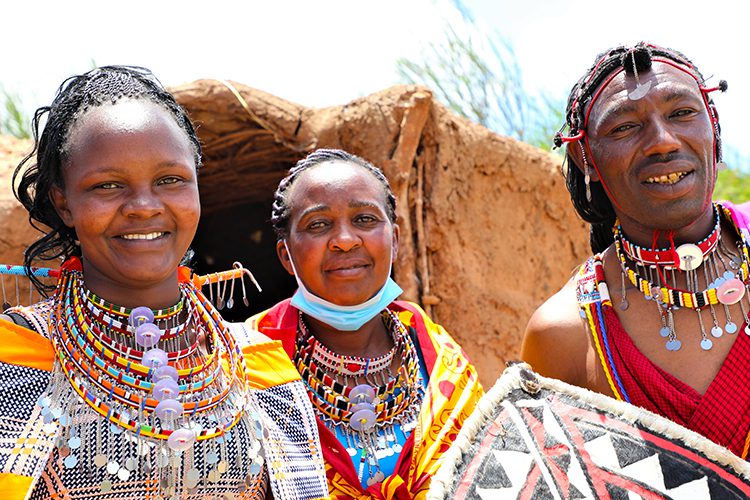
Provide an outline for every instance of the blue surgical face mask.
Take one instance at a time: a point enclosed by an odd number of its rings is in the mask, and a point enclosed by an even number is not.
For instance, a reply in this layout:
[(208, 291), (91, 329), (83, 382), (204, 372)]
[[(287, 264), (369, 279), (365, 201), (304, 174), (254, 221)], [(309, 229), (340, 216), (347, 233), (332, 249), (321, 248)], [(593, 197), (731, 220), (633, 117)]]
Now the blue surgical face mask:
[(292, 297), (291, 305), (318, 320), (340, 331), (356, 331), (386, 308), (394, 300), (404, 291), (390, 278), (391, 261), (389, 265), (389, 276), (381, 289), (371, 298), (361, 304), (350, 306), (341, 306), (328, 301), (312, 293), (306, 288), (295, 269), (292, 257), (285, 240), (284, 242), (298, 286), (298, 289)]

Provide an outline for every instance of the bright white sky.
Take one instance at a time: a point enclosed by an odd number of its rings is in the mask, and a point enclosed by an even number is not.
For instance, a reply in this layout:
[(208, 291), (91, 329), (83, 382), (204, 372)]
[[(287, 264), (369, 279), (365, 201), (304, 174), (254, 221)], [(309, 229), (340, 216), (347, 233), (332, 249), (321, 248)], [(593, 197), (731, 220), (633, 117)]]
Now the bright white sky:
[[(58, 85), (70, 75), (86, 71), (96, 64), (131, 64), (149, 67), (167, 86), (207, 77), (231, 79), (311, 107), (341, 104), (399, 82), (394, 63), (398, 57), (417, 58), (426, 42), (440, 40), (445, 20), (453, 17), (450, 0), (275, 0), (257, 1), (131, 0), (124, 2), (84, 0), (15, 0), (0, 7), (0, 84), (20, 94), (28, 110), (50, 102)], [(729, 81), (729, 92), (716, 97), (726, 143), (750, 158), (747, 118), (750, 114), (750, 65), (747, 61), (750, 33), (741, 2), (682, 0), (532, 0), (464, 0), (483, 28), (506, 36), (516, 51), (529, 91), (543, 90), (562, 99), (600, 51), (619, 43), (632, 43), (644, 39), (683, 51), (706, 74)]]

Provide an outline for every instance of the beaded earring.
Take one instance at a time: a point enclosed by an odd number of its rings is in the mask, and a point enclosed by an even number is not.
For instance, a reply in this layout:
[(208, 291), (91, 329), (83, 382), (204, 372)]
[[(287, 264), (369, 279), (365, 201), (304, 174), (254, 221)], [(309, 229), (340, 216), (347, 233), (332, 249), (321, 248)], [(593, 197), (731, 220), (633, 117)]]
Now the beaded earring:
[(588, 162), (584, 146), (582, 141), (578, 141), (579, 146), (581, 151), (582, 158), (584, 166), (584, 174), (585, 192), (586, 198), (589, 203), (592, 201), (592, 197), (590, 187), (591, 168)]

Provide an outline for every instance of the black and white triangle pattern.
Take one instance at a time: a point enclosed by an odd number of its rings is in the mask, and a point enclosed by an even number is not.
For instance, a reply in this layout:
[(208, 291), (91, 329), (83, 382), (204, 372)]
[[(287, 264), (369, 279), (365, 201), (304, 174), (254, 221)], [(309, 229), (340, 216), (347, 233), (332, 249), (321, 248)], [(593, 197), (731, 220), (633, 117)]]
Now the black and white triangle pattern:
[[(567, 499), (571, 498), (590, 499), (598, 498), (592, 481), (602, 480), (591, 475), (599, 469), (623, 478), (618, 484), (607, 484), (606, 488), (612, 499), (634, 500), (643, 498), (626, 486), (631, 483), (634, 490), (645, 490), (673, 500), (708, 500), (727, 497), (724, 488), (714, 488), (705, 472), (696, 467), (690, 467), (678, 456), (660, 452), (655, 446), (593, 425), (579, 429), (581, 438), (585, 440), (584, 450), (577, 450), (566, 431), (545, 400), (530, 399), (502, 403), (503, 409), (509, 415), (508, 434), (502, 438), (504, 449), (492, 449), (483, 461), (472, 489), (472, 493), (483, 500), (517, 498), (524, 488), (528, 489), (529, 478), (534, 467), (539, 468), (538, 481), (534, 488), (533, 498)], [(521, 413), (524, 408), (544, 425), (544, 449), (540, 449)], [(561, 491), (551, 472), (549, 461), (554, 461), (567, 475), (568, 491)], [(568, 452), (550, 456), (545, 456), (545, 450), (560, 444), (567, 447)], [(520, 442), (512, 436), (520, 435)]]

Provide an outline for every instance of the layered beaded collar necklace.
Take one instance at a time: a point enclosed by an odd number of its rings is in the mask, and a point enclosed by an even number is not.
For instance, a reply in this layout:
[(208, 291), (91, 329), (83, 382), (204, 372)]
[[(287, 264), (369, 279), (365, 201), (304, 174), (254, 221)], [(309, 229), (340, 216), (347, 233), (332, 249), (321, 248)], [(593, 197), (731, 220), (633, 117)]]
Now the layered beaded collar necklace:
[[(316, 340), (307, 327), (300, 311), (298, 323), (297, 351), (295, 361), (317, 414), (331, 431), (340, 430), (345, 438), (345, 447), (350, 456), (360, 455), (358, 478), (362, 480), (365, 465), (369, 474), (368, 485), (382, 481), (385, 477), (378, 464), (378, 452), (400, 453), (402, 448), (398, 442), (393, 426), (398, 423), (406, 434), (415, 427), (424, 392), (416, 347), (406, 328), (393, 311), (386, 309), (382, 314), (384, 324), (392, 336), (394, 346), (385, 354), (371, 358), (339, 355)], [(379, 429), (385, 436), (379, 438)], [(394, 360), (399, 365), (394, 368)]]
[[(628, 307), (626, 279), (641, 292), (646, 300), (653, 301), (659, 311), (661, 325), (658, 332), (665, 340), (666, 350), (678, 351), (682, 345), (675, 330), (674, 312), (682, 308), (690, 309), (696, 312), (701, 334), (700, 346), (704, 351), (713, 348), (713, 340), (708, 336), (719, 339), (724, 333), (733, 334), (737, 332), (738, 326), (732, 319), (729, 306), (739, 303), (745, 320), (748, 316), (743, 298), (750, 298), (746, 292), (750, 282), (748, 246), (744, 234), (733, 224), (730, 212), (718, 204), (714, 204), (714, 227), (707, 237), (696, 244), (684, 244), (676, 247), (658, 249), (641, 247), (627, 240), (618, 221), (614, 229), (615, 250), (621, 267), (622, 296), (619, 308), (625, 311)], [(738, 237), (736, 252), (729, 250), (721, 240), (722, 218), (730, 221)], [(702, 314), (707, 308), (713, 323), (708, 333), (703, 322)], [(727, 320), (724, 325), (720, 325), (716, 313), (715, 307), (723, 307)], [(677, 288), (677, 276), (684, 276), (686, 289)], [(745, 326), (745, 333), (750, 335), (750, 326)]]
[[(203, 480), (218, 482), (234, 457), (228, 457), (227, 446), (239, 422), (240, 438), (255, 449), (263, 432), (257, 414), (249, 401), (245, 377), (246, 369), (242, 352), (216, 311), (189, 281), (180, 283), (181, 300), (173, 307), (154, 311), (145, 307), (131, 309), (114, 306), (85, 289), (79, 260), (71, 259), (62, 267), (50, 315), (49, 332), (56, 354), (56, 365), (50, 385), (39, 401), (45, 421), (51, 429), (61, 428), (56, 443), (65, 468), (73, 469), (82, 465), (92, 474), (105, 467), (109, 477), (100, 483), (101, 492), (112, 491), (112, 480), (128, 481), (132, 475), (154, 477), (164, 496), (174, 495), (182, 487), (191, 490)], [(248, 486), (261, 470), (263, 455), (257, 454), (251, 458), (237, 456), (235, 461), (247, 475)], [(127, 435), (132, 446), (115, 446), (102, 440), (103, 428), (115, 435)], [(198, 451), (202, 455), (196, 458), (196, 442), (204, 443)]]

